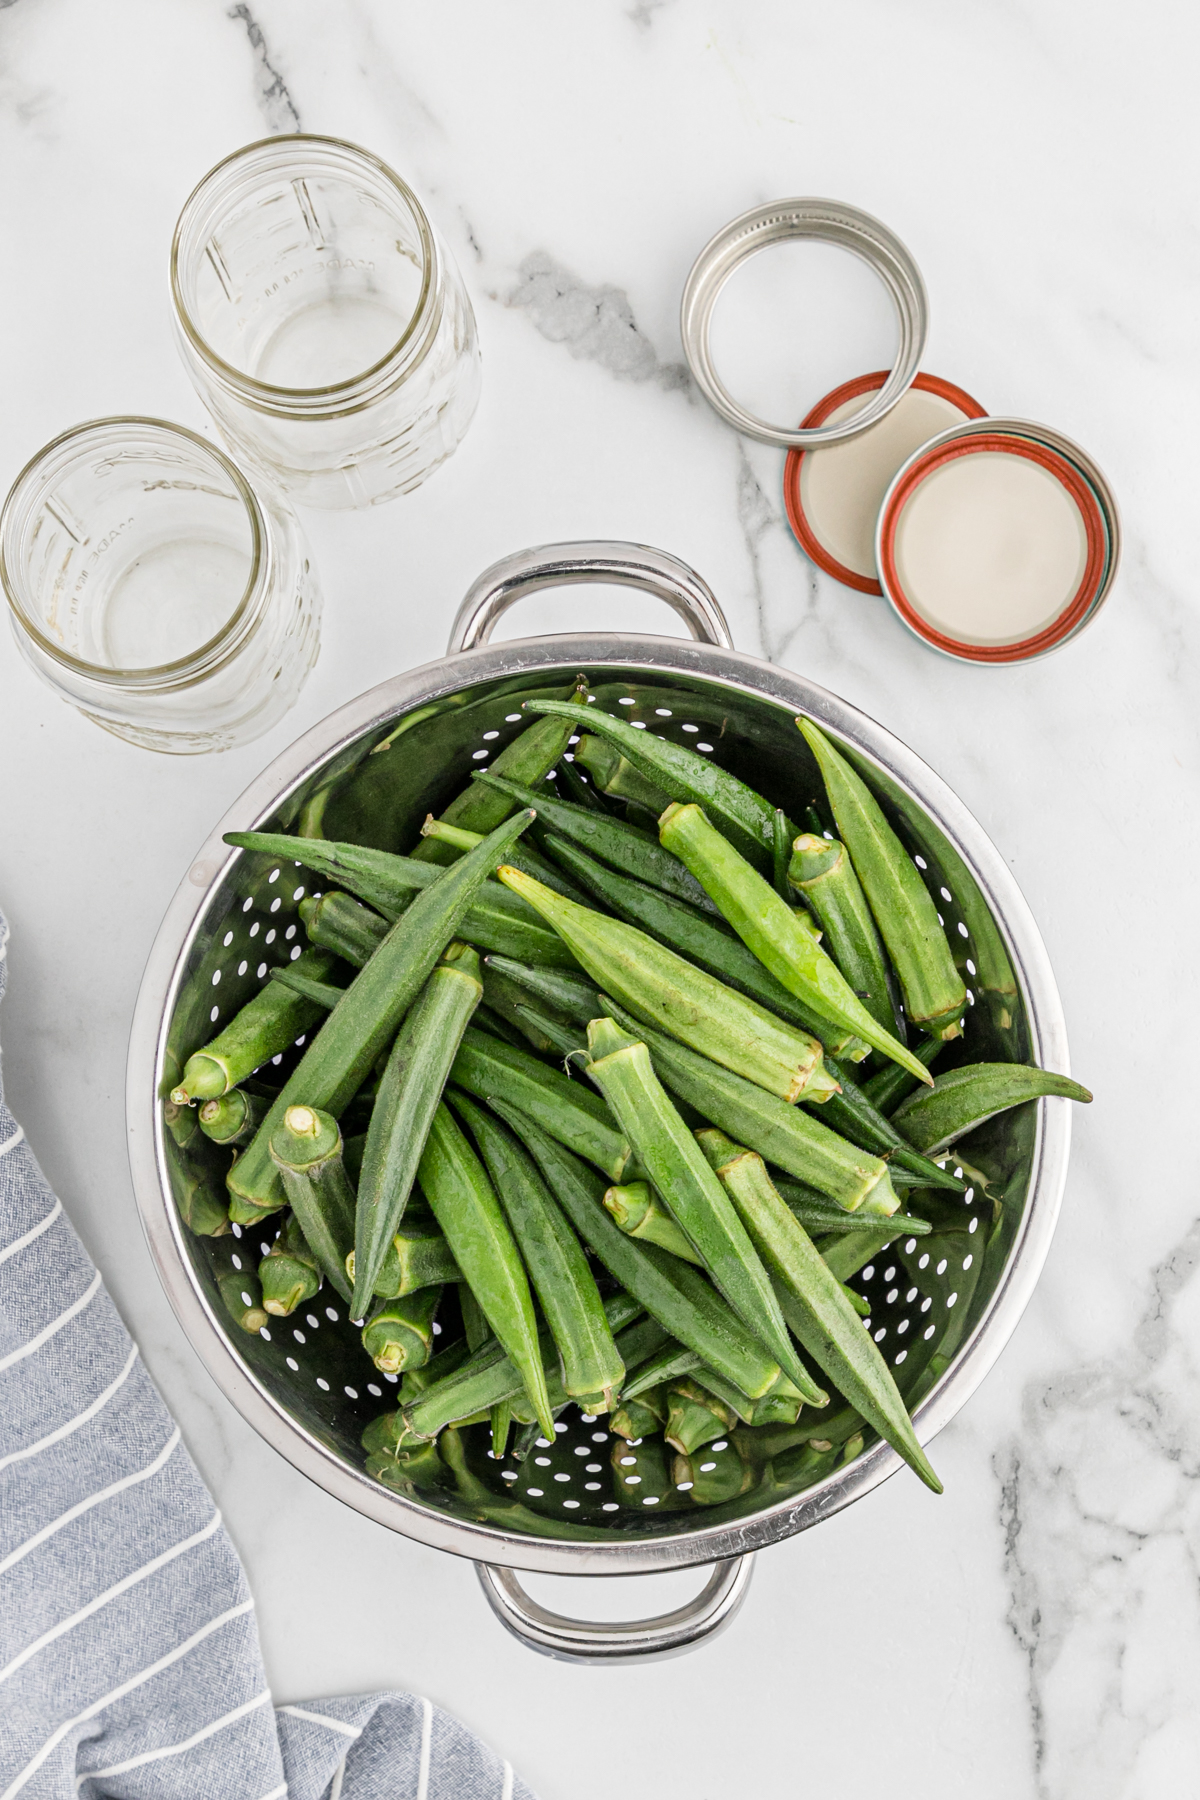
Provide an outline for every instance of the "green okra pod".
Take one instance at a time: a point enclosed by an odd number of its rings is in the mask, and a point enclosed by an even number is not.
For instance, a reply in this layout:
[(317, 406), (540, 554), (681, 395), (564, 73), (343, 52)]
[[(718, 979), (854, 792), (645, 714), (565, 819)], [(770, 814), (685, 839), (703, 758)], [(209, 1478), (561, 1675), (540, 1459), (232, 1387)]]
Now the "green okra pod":
[[(414, 903), (416, 895), (438, 886), (447, 871), (437, 865), (358, 845), (294, 838), (279, 834), (233, 833), (226, 840), (252, 852), (291, 856), (344, 886), (393, 923)], [(457, 922), (456, 935), (476, 947), (527, 959), (572, 964), (561, 944), (522, 901), (491, 881), (480, 885)], [(324, 909), (319, 905), (306, 909), (303, 901), (300, 909), (311, 938), (318, 942), (312, 919), (323, 920)]]
[[(701, 1356), (668, 1336), (654, 1353), (632, 1369), (622, 1387), (622, 1403), (631, 1403), (650, 1395), (664, 1394), (668, 1385), (680, 1377), (692, 1374), (704, 1367)], [(660, 1418), (665, 1421), (665, 1400)], [(744, 1404), (752, 1405), (748, 1398)]]
[(609, 1419), (609, 1428), (614, 1436), (635, 1443), (660, 1431), (666, 1419), (666, 1386), (644, 1389), (640, 1398), (632, 1399), (623, 1398)]
[(399, 1492), (411, 1494), (423, 1489), (438, 1488), (449, 1485), (453, 1479), (452, 1473), (443, 1462), (434, 1443), (430, 1442), (410, 1448), (375, 1452), (367, 1459), (366, 1472), (370, 1477)]
[[(811, 1236), (862, 1232), (864, 1221), (864, 1214), (846, 1212), (808, 1184), (789, 1181), (776, 1174), (773, 1178), (777, 1190)], [(896, 1231), (907, 1231), (910, 1235), (927, 1236), (932, 1229), (928, 1221), (910, 1214), (897, 1212), (891, 1215), (888, 1223)]]
[[(583, 897), (571, 882), (557, 869), (527, 843), (519, 846), (510, 859), (515, 866), (569, 897), (580, 901)], [(481, 833), (464, 829), (435, 819), (429, 814), (422, 828), (422, 837), (448, 844), (459, 853), (475, 847), (482, 839)]]
[[(341, 891), (331, 889), (318, 897), (309, 896), (301, 902), (298, 909), (308, 935), (313, 944), (329, 949), (357, 968), (362, 968), (382, 942), (389, 929), (388, 922), (378, 913)], [(289, 972), (294, 973), (294, 965), (289, 965)]]
[(997, 1114), (1019, 1104), (1044, 1097), (1062, 1097), (1084, 1103), (1091, 1102), (1092, 1094), (1073, 1079), (1028, 1065), (1001, 1063), (968, 1064), (938, 1076), (932, 1089), (915, 1093), (902, 1103), (893, 1116), (893, 1124), (915, 1148), (933, 1153), (945, 1150), (960, 1137)]
[[(410, 1223), (407, 1216), (388, 1246), (371, 1291), (376, 1298), (399, 1299), (423, 1288), (461, 1281), (461, 1274), (444, 1237), (434, 1224)], [(356, 1261), (355, 1251), (351, 1251), (345, 1260), (349, 1280), (354, 1284)], [(359, 1307), (356, 1301), (351, 1308), (357, 1313)]]
[[(203, 1136), (199, 1129), (194, 1109), (176, 1108), (177, 1119), (168, 1128), (163, 1145), (171, 1193), (185, 1226), (196, 1236), (221, 1237), (230, 1231), (228, 1200), (220, 1154)], [(183, 1132), (185, 1118), (190, 1121), (191, 1131), (199, 1141), (193, 1148), (181, 1147), (176, 1140), (176, 1130)]]
[(672, 1480), (677, 1492), (686, 1493), (694, 1505), (715, 1506), (733, 1499), (748, 1491), (755, 1485), (756, 1471), (739, 1453), (734, 1440), (719, 1451), (704, 1449), (691, 1456), (676, 1454), (672, 1464)]
[(599, 1019), (588, 1026), (589, 1061), (587, 1067), (635, 1149), (650, 1178), (732, 1309), (815, 1405), (824, 1399), (798, 1359), (768, 1276), (738, 1215), (655, 1073), (648, 1047), (609, 1019)]
[(703, 1261), (690, 1240), (663, 1205), (647, 1182), (640, 1181), (624, 1185), (615, 1185), (607, 1189), (603, 1198), (605, 1208), (621, 1230), (629, 1236), (639, 1240), (654, 1243), (673, 1254), (693, 1263), (702, 1265)]
[(247, 1264), (241, 1268), (227, 1267), (216, 1275), (217, 1287), (226, 1310), (237, 1325), (249, 1334), (255, 1335), (270, 1322), (263, 1305), (261, 1291), (257, 1275)]
[[(402, 1406), (410, 1403), (437, 1383), (445, 1379), (465, 1362), (471, 1353), (468, 1340), (465, 1336), (456, 1338), (421, 1367), (406, 1370), (399, 1388), (399, 1396)], [(399, 1412), (382, 1415), (383, 1420), (392, 1421), (394, 1428), (399, 1429), (400, 1417)], [(460, 1295), (466, 1285), (460, 1283)], [(381, 1425), (378, 1419), (374, 1424)]]
[(786, 879), (804, 899), (825, 932), (827, 950), (848, 983), (878, 1023), (885, 1030), (894, 1034), (902, 1028), (893, 1006), (883, 945), (865, 896), (844, 846), (837, 840), (804, 833), (793, 841)]
[(920, 1445), (889, 1369), (837, 1279), (770, 1181), (761, 1157), (733, 1143), (717, 1130), (698, 1134), (702, 1149), (730, 1195), (771, 1272), (789, 1325), (809, 1355), (829, 1376), (845, 1399), (855, 1406), (936, 1493), (942, 1488)]
[(434, 1113), (468, 1023), (483, 992), (478, 955), (471, 947), (451, 942), (405, 1018), (390, 1053), (371, 1118), (358, 1187), (355, 1221), (355, 1266), (353, 1306), (356, 1316), (364, 1316), (388, 1249), (401, 1223)]
[(772, 875), (775, 891), (786, 903), (791, 904), (792, 900), (788, 879), (790, 844), (788, 833), (789, 822), (785, 813), (777, 807), (773, 817)]
[(286, 1317), (317, 1293), (321, 1282), (321, 1273), (315, 1256), (309, 1247), (295, 1215), (291, 1213), (283, 1230), (259, 1265), (258, 1272), (264, 1310), (273, 1316)]
[(576, 759), (588, 772), (596, 788), (611, 799), (636, 803), (657, 816), (669, 802), (669, 798), (660, 787), (648, 779), (611, 743), (590, 733), (582, 734), (575, 752)]
[(923, 1185), (949, 1188), (959, 1192), (965, 1191), (965, 1184), (914, 1149), (891, 1122), (872, 1103), (843, 1067), (835, 1063), (830, 1065), (830, 1072), (838, 1082), (841, 1091), (831, 1096), (822, 1109), (822, 1120), (850, 1140), (890, 1161), (894, 1175), (898, 1167), (917, 1177)]
[[(878, 1112), (889, 1118), (903, 1099), (923, 1086), (896, 1064), (888, 1063), (883, 1069), (862, 1084), (862, 1091)], [(914, 1053), (929, 1069), (945, 1047), (946, 1039), (924, 1038), (914, 1048)]]
[[(637, 1368), (653, 1355), (665, 1344), (672, 1341), (670, 1335), (660, 1323), (650, 1315), (644, 1313), (635, 1322), (616, 1332), (615, 1341), (627, 1372)], [(628, 1372), (622, 1383), (622, 1391), (628, 1385)]]
[(910, 1023), (938, 1038), (959, 1036), (966, 992), (932, 899), (918, 871), (865, 782), (810, 719), (797, 719), (797, 724), (817, 761), (839, 830), (894, 966)]
[(347, 1303), (352, 1292), (345, 1271), (345, 1260), (354, 1241), (354, 1194), (344, 1169), (341, 1135), (336, 1122), (328, 1113), (305, 1105), (287, 1106), (270, 1139), (270, 1157), (281, 1175), (284, 1192), (309, 1246), (324, 1276)]
[(488, 771), (475, 776), (479, 784), (497, 787), (510, 796), (536, 808), (541, 825), (603, 863), (715, 916), (715, 907), (698, 882), (676, 857), (646, 832), (626, 822), (501, 781)]
[(630, 1172), (634, 1151), (602, 1099), (580, 1082), (552, 1069), (532, 1055), (504, 1044), (468, 1027), (451, 1070), (450, 1081), (474, 1097), (489, 1103), (496, 1099), (506, 1101), (530, 1116), (553, 1136), (603, 1171), (613, 1181), (622, 1181)]
[(587, 810), (597, 812), (606, 817), (613, 816), (615, 808), (620, 802), (610, 802), (603, 798), (592, 782), (585, 777), (568, 751), (561, 759), (556, 770), (556, 783), (567, 799)]
[(427, 1287), (401, 1298), (384, 1302), (362, 1328), (363, 1349), (381, 1372), (391, 1374), (422, 1366), (430, 1360), (434, 1338), (434, 1320), (442, 1291), (441, 1287)]
[(627, 1508), (639, 1510), (650, 1507), (661, 1508), (675, 1498), (669, 1470), (668, 1454), (660, 1436), (646, 1436), (639, 1443), (618, 1438), (614, 1443), (610, 1457), (614, 1497)]
[(538, 1333), (529, 1286), (518, 1248), (485, 1171), (444, 1102), (435, 1111), (420, 1163), (420, 1183), (456, 1261), (501, 1345), (516, 1367), (543, 1431), (553, 1436), (553, 1421), (538, 1343)]
[[(345, 990), (342, 986), (313, 979), (302, 971), (298, 971), (294, 965), (288, 964), (271, 971), (269, 979), (311, 1000), (325, 1012), (331, 1011), (341, 998)], [(381, 932), (379, 941), (385, 933)]]
[(249, 1094), (243, 1088), (236, 1088), (213, 1100), (205, 1101), (199, 1108), (199, 1124), (203, 1134), (216, 1144), (233, 1148), (250, 1140), (268, 1111), (268, 1103), (259, 1096)]
[[(820, 1041), (826, 1051), (839, 1055), (867, 1054), (869, 1047), (831, 1020), (822, 1017), (785, 989), (740, 940), (712, 916), (701, 915), (695, 908), (643, 882), (618, 874), (552, 832), (545, 834), (546, 847), (604, 907), (629, 924), (645, 931), (671, 950)], [(820, 1084), (813, 1083), (813, 1098), (820, 1098)], [(582, 1023), (595, 1015), (594, 1010), (582, 1014)]]
[(658, 1078), (671, 1092), (695, 1108), (699, 1114), (759, 1152), (763, 1157), (830, 1197), (848, 1212), (890, 1214), (900, 1207), (884, 1162), (839, 1136), (807, 1112), (789, 1104), (662, 1034), (641, 1025), (606, 995), (601, 997), (606, 1011), (626, 1029), (647, 1043)]
[[(287, 1049), (321, 1017), (321, 1008), (306, 998), (268, 982), (207, 1045), (187, 1058), (178, 1086), (172, 1090), (171, 1099), (178, 1105), (217, 1098), (236, 1087), (264, 1063)], [(326, 979), (335, 966), (335, 958), (326, 951), (314, 948), (304, 952), (298, 960), (299, 970), (315, 979)]]
[(571, 1398), (603, 1396), (603, 1410), (608, 1411), (624, 1371), (594, 1278), (576, 1236), (533, 1161), (514, 1136), (493, 1114), (464, 1096), (451, 1094), (450, 1101), (473, 1135), (517, 1243), (559, 1355), (564, 1391)]
[[(506, 847), (530, 824), (533, 814), (524, 811), (511, 819), (419, 895), (390, 931), (310, 1042), (252, 1142), (234, 1164), (227, 1181), (233, 1195), (261, 1209), (279, 1205), (280, 1189), (269, 1151), (270, 1139), (289, 1106), (298, 1103), (324, 1110), (336, 1118), (369, 1075), (456, 930), (462, 916)], [(338, 1280), (344, 1284), (344, 1268), (339, 1265)]]
[(589, 975), (634, 1014), (790, 1102), (809, 1089), (826, 1091), (821, 1044), (814, 1038), (782, 1022), (757, 1003), (731, 989), (636, 928), (566, 900), (504, 864), (498, 873), (506, 885), (525, 896), (558, 932)]
[(563, 1059), (575, 1057), (586, 1048), (584, 1035), (578, 1027), (564, 1023), (531, 1005), (518, 1002), (515, 1011), (529, 1040), (537, 1047), (539, 1042), (547, 1052), (552, 1052)]
[[(460, 1422), (479, 1411), (511, 1400), (515, 1417), (524, 1390), (521, 1375), (497, 1339), (492, 1338), (472, 1354), (446, 1370), (438, 1381), (409, 1396), (407, 1382), (402, 1395), (404, 1418), (402, 1424), (415, 1440), (434, 1436), (446, 1426)], [(609, 1327), (616, 1335), (619, 1351), (626, 1329), (642, 1310), (637, 1299), (620, 1291), (604, 1300), (604, 1314)], [(558, 1353), (549, 1329), (540, 1334), (538, 1342), (548, 1393), (551, 1382), (557, 1380)]]
[(683, 1377), (672, 1383), (667, 1392), (668, 1412), (664, 1433), (667, 1444), (687, 1456), (702, 1446), (728, 1435), (739, 1421), (739, 1414), (712, 1393), (687, 1377)]
[(864, 1230), (845, 1234), (835, 1239), (823, 1241), (819, 1247), (822, 1258), (831, 1274), (843, 1285), (847, 1282), (900, 1236), (909, 1234), (896, 1231), (896, 1220), (889, 1220), (877, 1230)]
[(530, 1119), (496, 1099), (492, 1104), (531, 1152), (549, 1186), (579, 1234), (620, 1283), (670, 1333), (751, 1397), (768, 1391), (780, 1368), (699, 1270), (653, 1245), (636, 1243), (621, 1232), (602, 1207), (604, 1185), (594, 1173)]
[[(646, 778), (662, 788), (673, 801), (701, 805), (720, 829), (757, 868), (769, 873), (772, 865), (775, 808), (735, 776), (698, 753), (639, 729), (594, 707), (588, 711), (588, 729), (614, 743)], [(529, 701), (526, 709), (547, 715), (561, 713), (561, 707), (555, 702)]]
[(598, 1013), (598, 999), (594, 985), (581, 973), (540, 966), (534, 967), (503, 956), (491, 954), (484, 958), (485, 970), (494, 970), (564, 1017), (585, 1024)]
[(484, 1004), (488, 1006), (493, 1015), (500, 1018), (514, 1030), (516, 1036), (506, 1039), (523, 1048), (530, 1047), (543, 1055), (554, 1048), (553, 1037), (546, 1033), (532, 1015), (524, 1016), (520, 1009), (529, 1002), (530, 996), (518, 986), (485, 965), (483, 975)]
[(486, 1001), (481, 1001), (474, 1017), (473, 1024), (479, 1030), (515, 1048), (524, 1049), (528, 1047), (530, 1040), (526, 1032), (514, 1026), (488, 1007)]
[(695, 874), (739, 937), (785, 988), (927, 1082), (926, 1069), (893, 1034), (878, 1023), (796, 913), (708, 819), (699, 805), (672, 805), (660, 820), (660, 838)]
[[(581, 714), (586, 705), (586, 681), (580, 674), (566, 703), (565, 717), (539, 719), (528, 726), (500, 751), (491, 766), (493, 773), (540, 792), (549, 774), (554, 770), (581, 721)], [(506, 820), (515, 809), (514, 802), (493, 789), (488, 792), (472, 781), (450, 802), (441, 815), (445, 823), (474, 831), (489, 832)], [(455, 852), (425, 837), (414, 852), (416, 859), (436, 864), (452, 862)]]

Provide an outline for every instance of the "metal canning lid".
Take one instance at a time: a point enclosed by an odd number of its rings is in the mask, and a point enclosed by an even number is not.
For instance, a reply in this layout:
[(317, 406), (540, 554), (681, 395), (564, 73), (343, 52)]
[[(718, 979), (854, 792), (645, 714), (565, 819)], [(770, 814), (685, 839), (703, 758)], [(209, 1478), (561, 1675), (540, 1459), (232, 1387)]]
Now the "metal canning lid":
[[(894, 475), (918, 448), (946, 429), (967, 419), (986, 417), (984, 408), (960, 387), (922, 371), (883, 420), (846, 442), (818, 449), (788, 451), (783, 480), (784, 507), (793, 532), (812, 562), (843, 584), (864, 593), (882, 596), (875, 563), (875, 534), (881, 504)], [(821, 399), (802, 422), (805, 429), (841, 421), (862, 410), (863, 397), (883, 388), (889, 371), (876, 371), (843, 383)]]
[[(880, 221), (850, 205), (819, 198), (791, 198), (753, 208), (731, 221), (711, 239), (696, 259), (685, 284), (681, 307), (681, 333), (686, 359), (700, 391), (723, 419), (741, 433), (777, 447), (805, 449), (842, 442), (868, 429), (892, 409), (915, 380), (928, 329), (928, 301), (920, 272), (904, 244)], [(844, 249), (866, 262), (887, 289), (897, 313), (899, 341), (895, 363), (873, 401), (859, 413), (835, 423), (792, 428), (759, 419), (735, 400), (717, 375), (710, 351), (710, 327), (716, 301), (729, 278), (746, 259), (776, 244), (808, 237)]]
[(1036, 658), (1066, 643), (1092, 621), (1111, 589), (1120, 554), (1120, 525), (1115, 502), (1104, 476), (1086, 452), (1059, 433), (1027, 420), (982, 418), (952, 427), (918, 449), (895, 475), (879, 514), (875, 559), (883, 592), (905, 624), (929, 645), (958, 660), (997, 665)]

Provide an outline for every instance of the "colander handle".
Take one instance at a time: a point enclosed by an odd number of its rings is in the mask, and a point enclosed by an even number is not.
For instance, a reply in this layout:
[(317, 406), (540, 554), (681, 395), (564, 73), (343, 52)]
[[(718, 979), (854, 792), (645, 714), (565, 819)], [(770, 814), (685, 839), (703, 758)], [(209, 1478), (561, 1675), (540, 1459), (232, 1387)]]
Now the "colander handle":
[(544, 1608), (527, 1593), (513, 1570), (477, 1562), (476, 1568), (488, 1602), (499, 1621), (529, 1648), (557, 1660), (599, 1665), (661, 1660), (682, 1654), (724, 1629), (733, 1619), (745, 1599), (753, 1567), (753, 1552), (715, 1564), (709, 1581), (693, 1599), (676, 1611), (639, 1621), (611, 1622), (580, 1621)]
[(582, 541), (536, 546), (501, 559), (477, 577), (461, 603), (448, 641), (448, 655), (485, 644), (502, 614), (520, 598), (545, 588), (587, 583), (601, 583), (634, 587), (655, 595), (679, 613), (694, 640), (732, 650), (730, 629), (715, 595), (701, 576), (683, 561), (663, 551), (628, 541)]

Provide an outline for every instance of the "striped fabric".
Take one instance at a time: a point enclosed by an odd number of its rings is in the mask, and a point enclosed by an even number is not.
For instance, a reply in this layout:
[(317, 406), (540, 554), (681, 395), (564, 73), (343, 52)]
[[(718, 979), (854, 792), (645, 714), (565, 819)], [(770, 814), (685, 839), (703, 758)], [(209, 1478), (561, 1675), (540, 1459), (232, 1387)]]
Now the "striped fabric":
[[(214, 1505), (95, 1270), (9, 1111), (0, 1084), (0, 1800), (284, 1800), (533, 1800), (526, 1786), (463, 1726), (419, 1696), (384, 1693), (274, 1708), (266, 1681), (246, 1578)], [(5, 987), (8, 931), (0, 914), (0, 997)]]

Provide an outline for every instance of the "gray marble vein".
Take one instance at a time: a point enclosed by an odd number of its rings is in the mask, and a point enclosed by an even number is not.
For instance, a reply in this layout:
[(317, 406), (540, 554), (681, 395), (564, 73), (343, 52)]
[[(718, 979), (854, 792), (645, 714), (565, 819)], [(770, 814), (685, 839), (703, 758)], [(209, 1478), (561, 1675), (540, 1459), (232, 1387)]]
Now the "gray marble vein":
[[(1026, 1665), (1036, 1793), (1045, 1800), (1101, 1800), (1153, 1791), (1139, 1784), (1157, 1764), (1156, 1741), (1195, 1700), (1191, 1690), (1200, 1626), (1200, 1421), (1196, 1414), (1192, 1319), (1197, 1295), (1187, 1292), (1200, 1264), (1199, 1219), (1170, 1254), (1149, 1272), (1149, 1294), (1135, 1329), (1108, 1356), (1025, 1389), (1021, 1435), (996, 1456), (1005, 1565), (1011, 1592), (1008, 1623)], [(1092, 1703), (1080, 1706), (1081, 1682)]]
[(263, 30), (246, 3), (237, 3), (229, 9), (228, 17), (233, 21), (242, 23), (256, 61), (257, 102), (269, 132), (273, 134), (295, 132), (303, 129), (300, 114), (280, 69), (273, 63)]
[(638, 382), (653, 380), (665, 389), (684, 389), (691, 381), (684, 363), (662, 362), (654, 345), (638, 325), (625, 290), (611, 285), (591, 286), (544, 250), (528, 254), (518, 269), (518, 281), (504, 297), (506, 306), (524, 309), (536, 329), (545, 339), (565, 346), (573, 358), (595, 362), (620, 379)]

